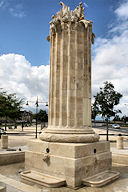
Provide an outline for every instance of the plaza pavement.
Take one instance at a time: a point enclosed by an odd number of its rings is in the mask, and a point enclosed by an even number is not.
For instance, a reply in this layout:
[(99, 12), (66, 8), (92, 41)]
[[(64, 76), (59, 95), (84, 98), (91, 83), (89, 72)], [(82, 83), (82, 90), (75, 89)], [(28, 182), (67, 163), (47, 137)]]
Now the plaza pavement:
[[(115, 170), (119, 171), (121, 173), (120, 178), (113, 182), (101, 188), (97, 188), (85, 187), (85, 186), (77, 190), (75, 190), (65, 187), (57, 188), (52, 188), (52, 189), (44, 187), (40, 188), (35, 185), (31, 187), (27, 185), (20, 182), (20, 176), (19, 172), (24, 169), (24, 163), (18, 163), (16, 164), (12, 164), (8, 165), (0, 166), (0, 182), (4, 182), (6, 184), (7, 188), (7, 192), (56, 192), (76, 192), (74, 191), (81, 192), (128, 192), (128, 165), (114, 164), (112, 169)], [(23, 133), (21, 127), (17, 127), (19, 128), (15, 130), (8, 130), (7, 133), (11, 133), (9, 135), (9, 148), (16, 147), (20, 147), (24, 149), (24, 146), (26, 146), (29, 139), (34, 139), (35, 137), (35, 128), (34, 126), (32, 127), (25, 127)], [(111, 146), (113, 150), (116, 145), (116, 137), (113, 136), (108, 138), (113, 142), (111, 142)], [(124, 145), (126, 149), (128, 146), (128, 142), (127, 138), (125, 138)], [(98, 133), (103, 133), (106, 131), (102, 131), (97, 129), (95, 131)], [(102, 140), (106, 138), (107, 137), (103, 136), (101, 138)], [(38, 130), (40, 133), (40, 127), (39, 125)], [(17, 133), (15, 135), (11, 134), (13, 133)], [(123, 153), (125, 153), (125, 149), (124, 151)]]

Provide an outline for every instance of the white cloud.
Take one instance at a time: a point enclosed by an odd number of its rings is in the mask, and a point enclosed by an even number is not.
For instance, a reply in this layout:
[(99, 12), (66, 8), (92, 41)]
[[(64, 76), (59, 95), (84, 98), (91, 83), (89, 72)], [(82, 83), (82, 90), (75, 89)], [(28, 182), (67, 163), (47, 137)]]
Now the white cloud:
[(116, 13), (119, 18), (120, 16), (120, 19), (125, 20), (123, 19), (128, 19), (128, 1), (127, 0), (125, 1), (124, 2), (121, 6), (120, 4), (120, 7), (115, 10), (115, 14)]
[(3, 7), (4, 3), (4, 1), (0, 1), (0, 8)]
[(9, 9), (10, 14), (14, 16), (15, 17), (21, 18), (25, 17), (25, 13), (24, 13), (22, 4), (16, 4), (16, 5), (10, 8)]
[(97, 38), (95, 44), (93, 51), (94, 51), (94, 55), (92, 63), (93, 63), (92, 74), (92, 85), (93, 95), (95, 95), (99, 88), (99, 87), (103, 86), (103, 82), (108, 81), (113, 83), (115, 87), (116, 90), (123, 94), (123, 98), (121, 100), (120, 105), (118, 105), (118, 108), (120, 108), (124, 114), (128, 114), (128, 111), (125, 106), (124, 103), (128, 103), (128, 51), (128, 25), (126, 19), (127, 17), (128, 19), (128, 13), (125, 8), (126, 6), (128, 11), (128, 0), (121, 5), (120, 6), (115, 12), (117, 14), (118, 24), (111, 29), (112, 37), (108, 39)]
[(29, 103), (30, 107), (35, 106), (32, 103), (35, 102), (38, 95), (39, 101), (48, 101), (49, 80), (49, 65), (33, 66), (28, 62), (24, 56), (16, 54), (7, 54), (5, 55), (1, 55), (0, 58), (0, 88), (2, 88), (12, 93), (16, 93), (18, 97), (23, 98), (25, 98), (25, 101), (30, 100), (28, 101), (33, 101)]
[(83, 4), (86, 9), (88, 6), (88, 5), (85, 1)]
[[(93, 96), (98, 91), (99, 87), (103, 85), (103, 82), (108, 81), (112, 82), (114, 85), (116, 90), (122, 93), (123, 97), (120, 104), (118, 106), (119, 110), (120, 108), (124, 114), (128, 114), (128, 108), (123, 104), (128, 103), (128, 26), (126, 18), (128, 18), (128, 14), (125, 8), (128, 4), (128, 0), (126, 0), (118, 9), (114, 10), (117, 16), (118, 24), (111, 29), (112, 37), (108, 39), (106, 38), (97, 38), (93, 49), (94, 55), (92, 62), (92, 84)], [(49, 79), (49, 66), (44, 66), (44, 65), (37, 67), (38, 66), (33, 66), (28, 62), (24, 56), (15, 54), (9, 54), (5, 55), (0, 55), (0, 87), (10, 91), (11, 92), (15, 92), (18, 96), (23, 97), (27, 100), (33, 101), (35, 102), (38, 95), (40, 101), (48, 101)]]
[(13, 2), (13, 4), (11, 0), (0, 0), (0, 8), (3, 9), (8, 12), (13, 16), (18, 18), (22, 18), (26, 16), (25, 12), (24, 11), (23, 6), (20, 2), (20, 4)]
[(22, 10), (18, 10), (14, 8), (9, 8), (9, 10), (10, 14), (14, 16), (15, 17), (22, 18), (26, 15), (25, 14)]

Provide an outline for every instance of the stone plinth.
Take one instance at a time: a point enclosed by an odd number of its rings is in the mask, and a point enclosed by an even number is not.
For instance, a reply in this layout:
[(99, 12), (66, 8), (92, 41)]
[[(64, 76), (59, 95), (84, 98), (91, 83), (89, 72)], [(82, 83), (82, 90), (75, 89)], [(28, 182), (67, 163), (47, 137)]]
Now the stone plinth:
[[(79, 186), (82, 185), (82, 180), (88, 177), (104, 171), (110, 169), (111, 169), (111, 155), (109, 142), (104, 141), (86, 144), (69, 143), (59, 143), (43, 142), (39, 140), (33, 140), (28, 142), (28, 150), (25, 154), (25, 165), (27, 170), (32, 170), (36, 171), (52, 176), (58, 177), (66, 180), (66, 184), (69, 186), (74, 188)], [(45, 156), (48, 155), (48, 160), (44, 162), (44, 156)], [(49, 151), (49, 153), (46, 152)]]

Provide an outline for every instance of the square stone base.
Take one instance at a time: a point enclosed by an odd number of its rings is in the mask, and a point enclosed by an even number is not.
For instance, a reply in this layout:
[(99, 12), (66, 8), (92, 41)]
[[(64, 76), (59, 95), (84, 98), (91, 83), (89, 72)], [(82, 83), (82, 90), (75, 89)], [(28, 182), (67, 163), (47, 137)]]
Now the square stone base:
[(26, 170), (33, 170), (52, 176), (58, 177), (66, 180), (66, 184), (70, 187), (76, 188), (82, 185), (82, 180), (90, 176), (92, 176), (98, 173), (111, 169), (112, 162), (112, 158), (110, 150), (110, 146), (109, 142), (105, 141), (101, 141), (93, 143), (78, 144), (72, 143), (52, 143), (46, 142), (39, 140), (31, 140), (28, 144), (28, 151), (26, 151), (25, 156), (25, 162)]

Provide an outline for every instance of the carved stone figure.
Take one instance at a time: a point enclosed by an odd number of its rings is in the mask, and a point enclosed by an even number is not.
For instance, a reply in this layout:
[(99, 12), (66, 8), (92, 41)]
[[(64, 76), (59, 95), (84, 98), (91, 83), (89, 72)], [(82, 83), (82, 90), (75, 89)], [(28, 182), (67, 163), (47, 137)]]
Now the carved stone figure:
[(58, 12), (57, 13), (57, 14), (52, 16), (52, 20), (53, 19), (50, 23), (51, 24), (51, 28), (59, 22), (74, 22), (84, 19), (84, 9), (82, 5), (82, 2), (78, 5), (74, 11), (71, 11), (69, 7), (67, 6), (62, 2), (60, 2), (60, 4), (62, 7), (60, 11)]

